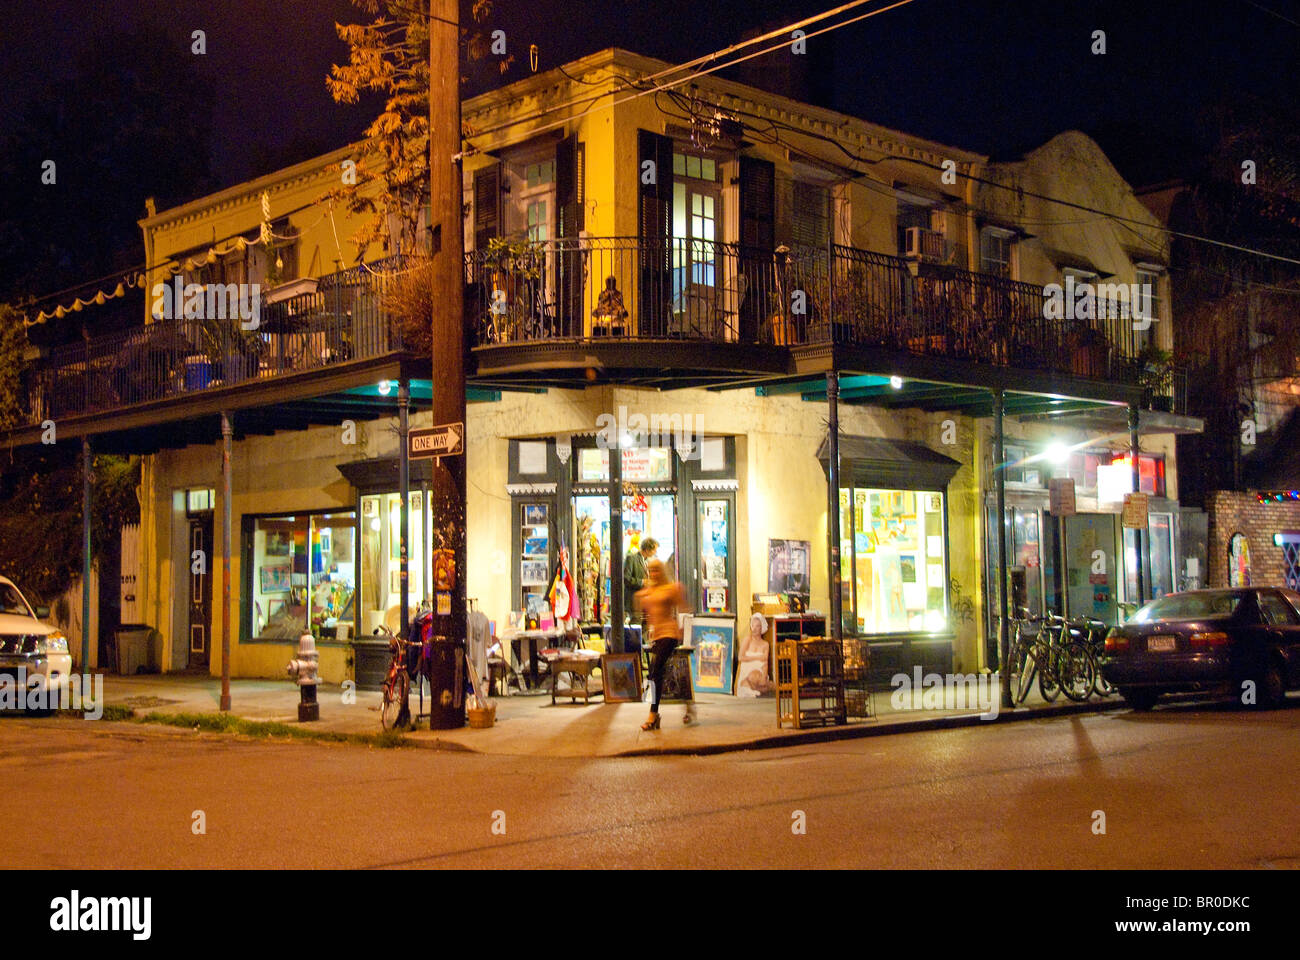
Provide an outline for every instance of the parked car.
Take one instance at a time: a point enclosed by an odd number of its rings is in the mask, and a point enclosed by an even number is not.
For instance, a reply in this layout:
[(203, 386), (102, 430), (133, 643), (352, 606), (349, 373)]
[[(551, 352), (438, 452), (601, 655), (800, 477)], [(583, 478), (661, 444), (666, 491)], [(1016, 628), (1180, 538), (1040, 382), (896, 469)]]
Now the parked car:
[(54, 693), (61, 698), (66, 693), (72, 669), (72, 662), (66, 637), (56, 628), (41, 621), (50, 614), (47, 607), (32, 607), (11, 580), (0, 576), (0, 673), (13, 677), (16, 684), (21, 673), (28, 686), (20, 705), (26, 706), (32, 691), (44, 690), (44, 701), (52, 709), (60, 701), (51, 697)]
[(1118, 688), (1124, 700), (1138, 710), (1150, 709), (1162, 693), (1186, 691), (1222, 691), (1244, 701), (1245, 681), (1254, 682), (1254, 706), (1265, 708), (1279, 705), (1287, 690), (1300, 687), (1300, 594), (1290, 590), (1262, 587), (1223, 589), (1204, 589), (1166, 595), (1143, 606), (1129, 621), (1108, 631), (1101, 666), (1103, 677)]

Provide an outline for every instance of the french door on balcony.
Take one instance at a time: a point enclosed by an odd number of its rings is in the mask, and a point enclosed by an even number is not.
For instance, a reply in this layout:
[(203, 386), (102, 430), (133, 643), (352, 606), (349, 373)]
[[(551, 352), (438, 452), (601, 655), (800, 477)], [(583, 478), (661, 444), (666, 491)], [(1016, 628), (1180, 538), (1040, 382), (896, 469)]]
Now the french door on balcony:
[(678, 153), (674, 157), (672, 232), (672, 295), (669, 334), (692, 336), (716, 336), (721, 332), (716, 329), (723, 312), (719, 296), (722, 264), (718, 254), (719, 225), (722, 220), (721, 188), (716, 161), (708, 157)]

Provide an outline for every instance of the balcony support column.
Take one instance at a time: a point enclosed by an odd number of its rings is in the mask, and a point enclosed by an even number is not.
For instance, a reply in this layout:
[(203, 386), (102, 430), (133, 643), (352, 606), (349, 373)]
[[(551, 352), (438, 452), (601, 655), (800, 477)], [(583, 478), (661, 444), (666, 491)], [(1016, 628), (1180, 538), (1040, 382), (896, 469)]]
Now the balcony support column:
[(1004, 391), (998, 387), (993, 394), (993, 458), (992, 471), (995, 493), (996, 527), (996, 557), (998, 612), (997, 643), (993, 652), (995, 661), (988, 666), (999, 671), (1001, 693), (1001, 705), (1005, 710), (1013, 707), (1009, 650), (1009, 588), (1006, 558), (1008, 553), (1006, 518), (1004, 428)]
[(398, 398), (400, 529), (399, 538), (400, 620), (400, 634), (404, 639), (409, 636), (410, 623), (409, 584), (409, 551), (410, 535), (409, 493), (410, 483), (409, 431), (409, 416), (410, 394), (408, 378), (402, 377), (399, 381)]
[[(232, 439), (233, 433), (230, 413), (222, 410), (221, 417), (222, 449), (222, 525), (223, 537), (221, 622), (222, 626), (221, 687), (219, 705), (220, 712), (229, 712), (231, 708), (230, 673), (231, 635), (230, 631), (231, 575), (232, 531)], [(310, 588), (309, 584), (308, 616), (310, 619)]]
[[(609, 651), (616, 653), (625, 652), (624, 617), (631, 612), (624, 609), (623, 547), (622, 486), (621, 459), (622, 442), (621, 427), (615, 427), (613, 443), (608, 451), (609, 459), (609, 484), (608, 491), (610, 522), (609, 568), (610, 590), (610, 626)], [(643, 644), (647, 638), (642, 637)]]
[(83, 672), (88, 674), (90, 670), (91, 579), (92, 571), (91, 538), (92, 478), (92, 457), (89, 436), (82, 437), (82, 540), (83, 554), (82, 577), (82, 627), (81, 668)]
[(838, 407), (839, 391), (838, 373), (833, 369), (826, 374), (826, 391), (828, 410), (828, 497), (827, 503), (828, 575), (831, 636), (836, 642), (842, 642), (843, 636), (839, 511), (840, 468)]
[[(1140, 412), (1137, 404), (1130, 404), (1128, 410), (1128, 423), (1130, 438), (1130, 452), (1132, 487), (1134, 493), (1140, 492), (1140, 438), (1139, 434)], [(1135, 598), (1139, 606), (1146, 602), (1145, 556), (1143, 530), (1134, 528), (1135, 548), (1135, 566), (1137, 594)]]

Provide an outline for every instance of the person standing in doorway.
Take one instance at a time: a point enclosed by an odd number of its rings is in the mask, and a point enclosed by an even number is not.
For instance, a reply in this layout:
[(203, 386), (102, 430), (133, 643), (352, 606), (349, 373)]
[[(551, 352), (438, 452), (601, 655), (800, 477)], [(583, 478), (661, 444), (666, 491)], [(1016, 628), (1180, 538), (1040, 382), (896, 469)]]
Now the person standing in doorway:
[(641, 541), (639, 549), (631, 552), (624, 563), (623, 575), (624, 583), (624, 613), (630, 622), (636, 620), (633, 614), (637, 593), (645, 586), (647, 564), (656, 554), (658, 543), (654, 538), (648, 537)]
[[(649, 719), (641, 725), (643, 730), (657, 730), (660, 726), (659, 707), (667, 663), (682, 640), (677, 613), (686, 611), (686, 598), (680, 582), (668, 580), (663, 562), (657, 559), (650, 559), (646, 565), (646, 584), (635, 596), (645, 614), (653, 638), (652, 657), (649, 675), (654, 691)], [(693, 704), (688, 704), (684, 722), (690, 723), (694, 718)]]

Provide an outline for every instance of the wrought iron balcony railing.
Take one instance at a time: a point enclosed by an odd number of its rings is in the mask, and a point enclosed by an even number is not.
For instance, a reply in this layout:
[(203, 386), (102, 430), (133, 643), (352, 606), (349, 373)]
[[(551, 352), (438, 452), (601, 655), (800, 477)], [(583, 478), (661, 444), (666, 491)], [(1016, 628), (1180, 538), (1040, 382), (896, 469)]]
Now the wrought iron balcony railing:
[[(1139, 384), (1151, 379), (1139, 357), (1138, 341), (1130, 319), (1060, 320), (1045, 317), (1043, 287), (947, 267), (920, 266), (903, 259), (843, 246), (766, 251), (710, 241), (627, 237), (574, 239), (514, 244), (498, 249), (467, 254), (467, 318), (475, 346), (557, 339), (695, 340), (710, 343), (754, 343), (782, 346), (837, 344), (866, 346), (982, 364), (1010, 366), (1083, 378)], [(1172, 373), (1152, 391), (1165, 397), (1176, 394)]]
[(29, 395), (32, 401), (28, 426), (61, 417), (112, 410), (242, 383), (270, 379), (350, 360), (380, 357), (401, 349), (400, 337), (392, 330), (382, 302), (388, 281), (386, 273), (399, 265), (394, 259), (318, 279), (316, 292), (300, 294), (260, 306), (256, 327), (244, 331), (239, 318), (157, 320), (134, 329), (54, 348), (46, 360), (30, 372)]

